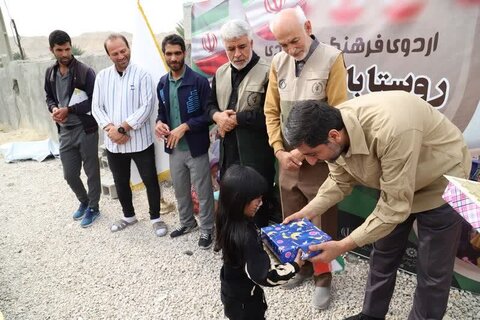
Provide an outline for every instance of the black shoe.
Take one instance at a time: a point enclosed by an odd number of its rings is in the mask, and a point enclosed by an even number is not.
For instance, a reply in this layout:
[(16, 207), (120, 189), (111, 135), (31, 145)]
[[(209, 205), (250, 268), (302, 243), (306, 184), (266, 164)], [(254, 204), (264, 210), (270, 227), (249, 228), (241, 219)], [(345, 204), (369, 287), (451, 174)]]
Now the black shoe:
[(346, 320), (385, 320), (385, 318), (372, 317), (364, 314), (363, 313), (359, 313), (359, 314), (343, 319)]
[(172, 232), (170, 233), (170, 237), (173, 238), (184, 235), (197, 229), (198, 227), (198, 225), (196, 224), (192, 227), (182, 226), (178, 227)]
[(200, 248), (201, 249), (208, 249), (212, 246), (212, 242), (213, 243), (211, 234), (203, 233), (201, 233), (200, 236), (198, 243), (198, 245)]

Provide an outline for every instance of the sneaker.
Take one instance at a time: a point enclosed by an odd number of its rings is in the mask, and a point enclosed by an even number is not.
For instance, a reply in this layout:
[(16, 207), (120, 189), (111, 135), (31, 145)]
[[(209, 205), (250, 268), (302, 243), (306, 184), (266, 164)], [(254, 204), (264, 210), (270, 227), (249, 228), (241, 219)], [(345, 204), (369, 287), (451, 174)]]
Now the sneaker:
[(213, 243), (211, 234), (203, 233), (201, 233), (200, 236), (198, 243), (198, 245), (200, 248), (205, 250), (210, 248), (212, 246), (212, 242)]
[(79, 207), (73, 214), (73, 219), (76, 220), (81, 220), (85, 214), (86, 208), (87, 210), (88, 205), (83, 203), (80, 203)]
[(164, 221), (159, 221), (152, 224), (154, 232), (158, 237), (162, 237), (166, 235), (167, 233), (167, 226)]
[(383, 320), (386, 318), (373, 317), (366, 315), (362, 313), (360, 313), (358, 314), (344, 319), (347, 320)]
[(85, 211), (85, 215), (82, 220), (80, 224), (81, 227), (85, 228), (90, 226), (95, 220), (99, 215), (100, 213), (98, 209), (94, 209), (89, 207)]
[(197, 229), (198, 227), (198, 225), (196, 223), (195, 225), (191, 227), (183, 226), (177, 227), (174, 231), (170, 233), (170, 237), (173, 238), (184, 235)]
[(315, 287), (315, 289), (312, 300), (312, 304), (315, 309), (320, 310), (326, 309), (329, 306), (331, 294), (331, 287), (329, 286), (327, 287)]

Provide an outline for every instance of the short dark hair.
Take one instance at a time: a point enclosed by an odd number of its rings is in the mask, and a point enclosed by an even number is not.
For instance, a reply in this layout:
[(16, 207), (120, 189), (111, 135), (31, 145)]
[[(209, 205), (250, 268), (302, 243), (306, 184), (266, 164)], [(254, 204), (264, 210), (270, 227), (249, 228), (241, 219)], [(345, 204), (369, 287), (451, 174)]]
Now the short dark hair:
[(310, 100), (296, 102), (290, 112), (285, 128), (284, 137), (290, 147), (295, 148), (303, 144), (313, 148), (321, 144), (327, 144), (329, 131), (333, 129), (340, 130), (344, 128), (344, 124), (339, 110), (322, 101)]
[(49, 36), (49, 44), (50, 48), (52, 48), (56, 45), (62, 45), (66, 43), (69, 43), (71, 46), (71, 39), (69, 35), (64, 31), (60, 30), (55, 30), (51, 32)]
[(172, 45), (179, 45), (183, 53), (184, 52), (186, 51), (185, 40), (180, 36), (176, 34), (169, 34), (171, 35), (167, 35), (162, 41), (162, 52), (165, 53), (165, 48), (167, 44)]
[(129, 46), (129, 44), (125, 36), (119, 33), (111, 33), (104, 42), (104, 48), (108, 56), (109, 54), (107, 47), (107, 42), (110, 41), (117, 39), (122, 39), (124, 42), (127, 48), (131, 48)]

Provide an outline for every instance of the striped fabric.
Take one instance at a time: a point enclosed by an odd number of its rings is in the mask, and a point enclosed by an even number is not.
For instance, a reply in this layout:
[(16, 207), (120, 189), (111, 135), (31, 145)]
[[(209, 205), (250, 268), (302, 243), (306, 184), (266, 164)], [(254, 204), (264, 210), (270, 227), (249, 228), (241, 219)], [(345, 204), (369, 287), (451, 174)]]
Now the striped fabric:
[(92, 113), (101, 129), (111, 123), (117, 126), (125, 121), (134, 129), (128, 132), (130, 139), (126, 144), (116, 144), (109, 139), (106, 133), (104, 133), (104, 140), (105, 146), (111, 153), (129, 153), (142, 151), (149, 147), (153, 142), (153, 131), (149, 120), (154, 108), (154, 90), (152, 80), (149, 74), (134, 64), (129, 64), (121, 77), (113, 65), (100, 71), (96, 78), (92, 101)]

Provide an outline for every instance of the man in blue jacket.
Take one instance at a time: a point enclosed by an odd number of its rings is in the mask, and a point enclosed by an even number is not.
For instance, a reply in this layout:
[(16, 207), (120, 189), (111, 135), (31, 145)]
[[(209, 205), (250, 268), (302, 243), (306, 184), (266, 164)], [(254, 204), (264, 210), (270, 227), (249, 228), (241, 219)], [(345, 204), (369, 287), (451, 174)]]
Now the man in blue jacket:
[(159, 101), (159, 108), (155, 132), (158, 138), (165, 140), (165, 151), (170, 154), (169, 159), (170, 171), (177, 201), (180, 220), (180, 225), (169, 235), (173, 238), (183, 235), (197, 228), (197, 223), (194, 216), (191, 192), (192, 183), (198, 195), (200, 210), (199, 214), (200, 228), (200, 236), (198, 244), (201, 249), (209, 249), (212, 244), (212, 232), (214, 219), (213, 210), (213, 194), (208, 154), (209, 142), (209, 120), (206, 114), (207, 101), (210, 94), (210, 87), (207, 79), (193, 71), (184, 63), (185, 53), (185, 42), (180, 36), (173, 34), (163, 38), (162, 49), (170, 72), (161, 78), (157, 87), (157, 93)]
[[(44, 87), (46, 95), (46, 102), (53, 121), (57, 124), (60, 146), (60, 157), (63, 168), (64, 177), (80, 203), (79, 207), (73, 214), (73, 219), (81, 221), (80, 226), (89, 227), (99, 215), (99, 202), (101, 190), (99, 162), (98, 157), (98, 127), (97, 123), (91, 114), (92, 97), (96, 75), (93, 69), (77, 60), (72, 55), (71, 39), (65, 31), (55, 30), (49, 36), (50, 49), (56, 60), (55, 64), (51, 66), (46, 70)], [(83, 184), (80, 175), (82, 164), (87, 178), (88, 194)]]

